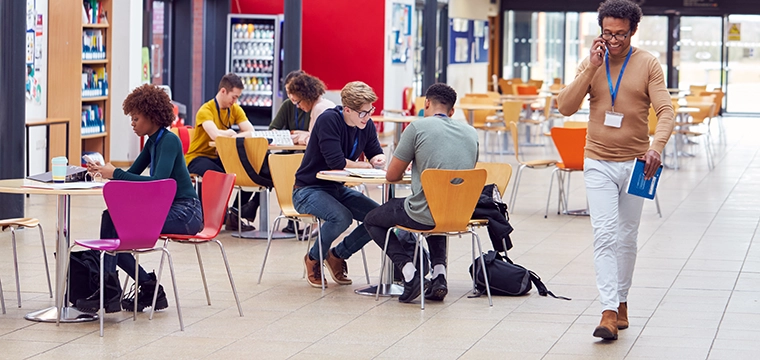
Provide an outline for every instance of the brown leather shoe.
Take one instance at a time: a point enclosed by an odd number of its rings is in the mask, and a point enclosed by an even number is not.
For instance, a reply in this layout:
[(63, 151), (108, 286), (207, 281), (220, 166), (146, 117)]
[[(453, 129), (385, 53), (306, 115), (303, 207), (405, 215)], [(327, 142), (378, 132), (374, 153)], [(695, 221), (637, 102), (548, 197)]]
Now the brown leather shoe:
[(328, 251), (328, 257), (324, 260), (327, 268), (332, 278), (337, 284), (342, 285), (351, 285), (352, 281), (347, 275), (348, 273), (347, 264), (345, 260), (334, 255), (334, 248)]
[(618, 332), (617, 323), (618, 317), (616, 312), (612, 310), (605, 310), (602, 314), (602, 318), (599, 326), (596, 327), (593, 334), (594, 337), (598, 337), (607, 340), (617, 340), (618, 336)]
[(627, 302), (621, 302), (620, 304), (619, 302), (617, 321), (617, 327), (619, 330), (626, 329), (629, 327), (628, 315), (627, 306)]
[[(322, 288), (322, 282), (323, 276), (322, 271), (322, 267), (318, 260), (311, 260), (308, 254), (305, 254), (304, 260), (306, 271), (306, 279), (309, 284), (313, 287), (318, 288)], [(325, 284), (325, 288), (328, 286)]]

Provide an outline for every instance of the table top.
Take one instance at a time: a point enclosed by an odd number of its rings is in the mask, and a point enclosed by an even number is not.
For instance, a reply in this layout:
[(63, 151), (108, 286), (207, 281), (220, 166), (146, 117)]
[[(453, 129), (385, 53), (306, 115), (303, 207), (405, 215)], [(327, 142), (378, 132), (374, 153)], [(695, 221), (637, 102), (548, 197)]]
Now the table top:
[(33, 187), (28, 186), (41, 185), (45, 185), (48, 183), (42, 183), (37, 181), (24, 179), (8, 179), (6, 180), (0, 180), (0, 193), (23, 194), (63, 195), (102, 195), (102, 188), (80, 189), (49, 189)]
[(374, 116), (370, 118), (374, 122), (381, 122), (404, 123), (409, 123), (418, 120), (422, 119), (425, 117), (412, 116), (396, 117)]
[(689, 107), (678, 107), (680, 108), (676, 109), (676, 113), (692, 113), (699, 112), (700, 110), (699, 108)]
[(493, 105), (479, 104), (461, 104), (456, 107), (463, 110), (502, 110), (502, 106)]
[(347, 174), (343, 175), (335, 174), (325, 174), (321, 172), (316, 174), (317, 179), (339, 182), (351, 182), (355, 183), (376, 184), (411, 184), (411, 177), (405, 177), (401, 180), (396, 182), (390, 182), (383, 178), (366, 178), (351, 176)]

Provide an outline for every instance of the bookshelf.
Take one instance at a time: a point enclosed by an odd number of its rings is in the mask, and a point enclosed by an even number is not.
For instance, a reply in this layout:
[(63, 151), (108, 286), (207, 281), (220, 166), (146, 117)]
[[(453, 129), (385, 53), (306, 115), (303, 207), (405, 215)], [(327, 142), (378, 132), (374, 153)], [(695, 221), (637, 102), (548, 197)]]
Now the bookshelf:
[[(110, 161), (110, 123), (111, 97), (108, 91), (111, 72), (111, 44), (112, 4), (114, 0), (56, 0), (49, 3), (48, 117), (63, 118), (70, 119), (69, 144), (68, 158), (70, 164), (78, 164), (81, 160), (82, 153), (86, 151), (94, 151), (102, 153), (106, 161)], [(63, 125), (51, 129), (51, 157), (66, 153), (61, 141), (53, 141), (53, 139), (63, 139), (65, 128)], [(89, 7), (92, 3), (97, 4), (99, 23), (90, 23), (93, 12)], [(91, 48), (85, 51), (85, 44)], [(87, 11), (83, 5), (88, 4)], [(60, 131), (61, 135), (54, 133)]]

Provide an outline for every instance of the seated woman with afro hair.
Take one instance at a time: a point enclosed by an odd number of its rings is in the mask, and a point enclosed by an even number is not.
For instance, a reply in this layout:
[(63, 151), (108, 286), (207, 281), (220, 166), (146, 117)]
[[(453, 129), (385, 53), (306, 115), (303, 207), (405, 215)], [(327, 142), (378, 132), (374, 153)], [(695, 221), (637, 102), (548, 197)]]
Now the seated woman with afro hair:
[[(149, 136), (142, 151), (128, 170), (117, 169), (110, 163), (103, 165), (90, 163), (86, 166), (92, 172), (99, 172), (104, 179), (112, 179), (134, 181), (147, 181), (171, 178), (176, 181), (177, 188), (175, 196), (161, 233), (196, 235), (202, 228), (203, 224), (201, 204), (194, 189), (187, 169), (180, 139), (166, 128), (174, 121), (173, 106), (167, 94), (160, 88), (150, 84), (146, 84), (137, 88), (128, 95), (122, 104), (124, 114), (130, 117), (133, 130), (138, 137)], [(162, 286), (157, 284), (155, 273), (148, 274), (141, 266), (138, 274), (139, 284), (131, 295), (122, 300), (120, 289), (118, 297), (105, 294), (104, 305), (107, 312), (120, 311), (119, 306), (130, 312), (134, 309), (134, 292), (138, 292), (138, 312), (151, 305), (155, 286), (160, 286), (155, 310), (161, 310), (169, 306)], [(117, 265), (133, 278), (135, 273), (135, 259), (131, 254), (121, 253), (114, 256), (106, 255), (104, 261), (105, 276), (115, 272)], [(119, 238), (107, 209), (102, 214), (100, 233), (102, 239)], [(84, 299), (79, 299), (75, 305), (81, 310), (88, 311), (99, 308), (99, 293)], [(150, 169), (148, 175), (142, 175), (146, 169)], [(121, 306), (116, 305), (120, 299)]]

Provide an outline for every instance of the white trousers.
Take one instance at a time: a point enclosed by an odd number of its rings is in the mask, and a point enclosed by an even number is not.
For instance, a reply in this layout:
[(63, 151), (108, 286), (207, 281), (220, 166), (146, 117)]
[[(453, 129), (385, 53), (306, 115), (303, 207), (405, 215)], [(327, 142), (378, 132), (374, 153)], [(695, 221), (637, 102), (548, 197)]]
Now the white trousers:
[(594, 235), (594, 264), (602, 311), (609, 310), (617, 311), (620, 302), (627, 302), (628, 291), (631, 285), (637, 250), (637, 238), (644, 198), (628, 194), (627, 187), (634, 160), (624, 162), (600, 161), (586, 158), (584, 165), (584, 177), (592, 226)]

